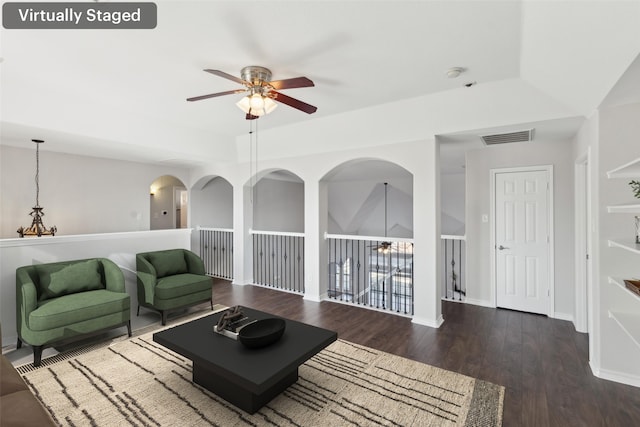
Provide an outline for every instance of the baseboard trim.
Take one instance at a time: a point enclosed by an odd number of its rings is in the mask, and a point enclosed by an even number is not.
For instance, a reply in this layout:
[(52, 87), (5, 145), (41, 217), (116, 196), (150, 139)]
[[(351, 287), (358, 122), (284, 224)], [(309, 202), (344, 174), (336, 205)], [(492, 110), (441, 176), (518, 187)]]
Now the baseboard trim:
[(611, 370), (603, 369), (594, 369), (595, 367), (590, 363), (591, 368), (594, 375), (599, 378), (636, 387), (640, 387), (640, 376)]
[(317, 295), (310, 295), (305, 293), (303, 297), (304, 300), (308, 301), (317, 302), (321, 302), (324, 298), (321, 297), (323, 296), (318, 297)]
[(566, 313), (554, 312), (553, 317), (554, 318), (559, 320), (563, 320), (571, 322), (575, 324), (573, 315)]
[(480, 300), (471, 298), (465, 298), (462, 302), (474, 305), (490, 308), (496, 308), (496, 306), (488, 301), (484, 300)]
[(434, 328), (438, 328), (444, 323), (444, 319), (441, 314), (435, 321), (428, 319), (416, 317), (414, 316), (412, 319), (412, 323), (420, 325), (427, 326)]

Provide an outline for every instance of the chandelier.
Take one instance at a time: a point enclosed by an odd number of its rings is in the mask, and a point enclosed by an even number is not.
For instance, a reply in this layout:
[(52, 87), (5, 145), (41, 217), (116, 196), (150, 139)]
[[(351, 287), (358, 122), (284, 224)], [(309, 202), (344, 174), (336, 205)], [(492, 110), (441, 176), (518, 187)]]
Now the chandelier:
[(32, 212), (29, 214), (32, 218), (32, 222), (31, 226), (27, 228), (21, 227), (17, 230), (19, 237), (30, 236), (36, 236), (49, 235), (54, 236), (57, 231), (56, 225), (48, 229), (44, 225), (42, 219), (44, 215), (43, 208), (39, 204), (39, 146), (45, 141), (36, 139), (31, 139), (36, 145), (36, 173), (35, 177), (36, 189), (36, 206), (34, 206)]

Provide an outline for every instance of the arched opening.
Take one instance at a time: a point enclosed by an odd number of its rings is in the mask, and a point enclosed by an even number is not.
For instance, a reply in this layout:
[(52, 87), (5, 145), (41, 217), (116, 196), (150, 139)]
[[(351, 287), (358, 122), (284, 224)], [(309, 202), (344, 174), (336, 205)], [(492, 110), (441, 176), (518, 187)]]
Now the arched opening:
[(304, 182), (300, 177), (286, 170), (274, 170), (263, 175), (254, 185), (252, 197), (253, 229), (257, 230), (283, 232), (295, 232), (300, 233), (304, 232)]
[(374, 159), (357, 159), (337, 166), (324, 176), (321, 182), (326, 191), (326, 212), (327, 230), (326, 249), (329, 275), (326, 284), (326, 295), (334, 300), (407, 315), (413, 315), (413, 175), (402, 167), (389, 161)]
[(304, 293), (304, 181), (296, 175), (286, 170), (262, 171), (258, 176), (252, 178), (246, 185), (244, 208), (251, 215), (248, 219), (251, 226), (250, 238), (251, 252), (251, 259), (253, 283), (295, 293)]
[(191, 224), (196, 230), (192, 233), (191, 242), (192, 250), (197, 251), (204, 262), (206, 273), (212, 276), (227, 279), (233, 279), (233, 186), (225, 178), (218, 176), (206, 176), (197, 181), (191, 190)]
[(155, 179), (150, 186), (150, 229), (153, 230), (187, 228), (188, 224), (188, 211), (189, 197), (187, 189), (184, 183), (179, 179), (171, 175), (164, 175)]

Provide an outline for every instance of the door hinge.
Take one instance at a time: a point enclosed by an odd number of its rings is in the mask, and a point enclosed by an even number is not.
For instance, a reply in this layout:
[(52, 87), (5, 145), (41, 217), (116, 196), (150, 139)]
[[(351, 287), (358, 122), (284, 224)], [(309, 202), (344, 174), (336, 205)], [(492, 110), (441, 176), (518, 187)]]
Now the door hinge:
[(550, 297), (550, 289), (548, 289), (547, 294), (548, 297)]
[(586, 259), (589, 260), (589, 254), (586, 254)]

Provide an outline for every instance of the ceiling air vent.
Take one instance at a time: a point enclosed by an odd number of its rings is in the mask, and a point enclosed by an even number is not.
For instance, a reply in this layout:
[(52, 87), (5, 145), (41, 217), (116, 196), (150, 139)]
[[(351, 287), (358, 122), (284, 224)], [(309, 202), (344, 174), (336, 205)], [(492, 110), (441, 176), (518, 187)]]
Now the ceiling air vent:
[(482, 136), (483, 142), (487, 145), (491, 145), (508, 143), (521, 142), (525, 142), (532, 141), (534, 129), (527, 130), (507, 133), (490, 135)]

